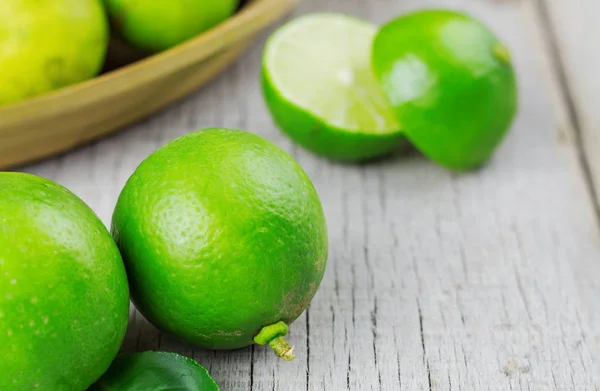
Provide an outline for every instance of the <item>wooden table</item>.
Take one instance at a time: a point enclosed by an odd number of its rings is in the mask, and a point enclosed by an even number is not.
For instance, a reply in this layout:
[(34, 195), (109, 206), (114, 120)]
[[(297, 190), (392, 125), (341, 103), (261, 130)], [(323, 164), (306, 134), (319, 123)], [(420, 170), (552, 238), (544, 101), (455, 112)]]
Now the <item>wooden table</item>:
[(428, 5), (466, 9), (489, 24), (512, 49), (520, 81), (520, 114), (509, 137), (486, 168), (467, 174), (453, 174), (414, 154), (365, 165), (334, 164), (296, 147), (274, 127), (262, 101), (258, 79), (260, 58), (265, 34), (235, 66), (194, 96), (118, 135), (60, 157), (23, 169), (61, 182), (83, 198), (108, 225), (119, 190), (140, 161), (160, 145), (193, 129), (218, 126), (241, 128), (266, 136), (294, 155), (313, 180), (321, 196), (328, 219), (331, 251), (326, 276), (311, 306), (291, 328), (290, 341), (296, 345), (297, 359), (291, 363), (280, 361), (264, 346), (229, 352), (204, 351), (179, 344), (160, 334), (133, 312), (125, 350), (163, 349), (186, 353), (207, 367), (224, 390), (594, 390), (598, 389), (600, 329), (600, 243), (598, 198), (600, 175), (600, 1), (589, 0), (305, 0), (295, 14), (326, 10), (350, 13), (380, 23), (399, 13)]

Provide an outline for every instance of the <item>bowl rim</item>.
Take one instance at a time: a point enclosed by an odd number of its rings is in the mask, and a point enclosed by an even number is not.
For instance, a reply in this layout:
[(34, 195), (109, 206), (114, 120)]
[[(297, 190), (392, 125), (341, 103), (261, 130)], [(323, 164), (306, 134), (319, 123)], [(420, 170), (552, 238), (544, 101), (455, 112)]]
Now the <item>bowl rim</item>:
[[(114, 95), (123, 93), (149, 81), (166, 76), (186, 67), (202, 61), (245, 38), (255, 34), (276, 19), (288, 12), (299, 0), (251, 0), (230, 18), (209, 30), (191, 39), (169, 49), (146, 57), (132, 63), (81, 82), (0, 108), (0, 116), (1, 128), (22, 121), (24, 117), (31, 115), (38, 116), (43, 113), (50, 115), (79, 108)], [(90, 93), (91, 88), (96, 91)]]

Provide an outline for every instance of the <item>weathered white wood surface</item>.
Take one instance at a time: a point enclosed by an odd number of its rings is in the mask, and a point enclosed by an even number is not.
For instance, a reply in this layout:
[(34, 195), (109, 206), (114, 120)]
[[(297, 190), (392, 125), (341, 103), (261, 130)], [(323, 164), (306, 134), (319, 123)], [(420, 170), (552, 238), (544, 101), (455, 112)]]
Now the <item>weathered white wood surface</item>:
[[(297, 359), (291, 363), (282, 362), (262, 347), (215, 353), (186, 347), (161, 335), (134, 313), (125, 350), (163, 349), (184, 352), (206, 365), (224, 390), (594, 390), (598, 389), (600, 328), (600, 231), (585, 177), (548, 37), (548, 24), (538, 1), (464, 0), (305, 0), (295, 14), (321, 10), (348, 12), (380, 23), (400, 12), (430, 5), (467, 9), (491, 25), (512, 49), (521, 84), (521, 110), (512, 132), (491, 163), (476, 173), (454, 175), (413, 154), (362, 166), (336, 164), (315, 157), (296, 147), (275, 129), (263, 105), (257, 78), (263, 39), (227, 73), (190, 98), (119, 135), (46, 162), (25, 169), (66, 185), (91, 205), (107, 224), (121, 186), (143, 158), (170, 139), (198, 128), (220, 126), (243, 128), (267, 137), (293, 154), (311, 176), (322, 198), (329, 222), (331, 255), (325, 279), (309, 310), (292, 326), (290, 340), (296, 345)], [(581, 95), (592, 133), (595, 121), (593, 104), (600, 103), (600, 72), (583, 64), (585, 49), (568, 49), (581, 26), (571, 26), (575, 31), (562, 44), (566, 55), (579, 55), (579, 62), (569, 66), (584, 74), (574, 82), (586, 92)], [(555, 20), (568, 11), (573, 25), (587, 15), (574, 4), (597, 8), (596, 0), (547, 0), (556, 10)], [(591, 153), (600, 145), (596, 142), (586, 146)], [(598, 40), (586, 33), (590, 46)], [(599, 29), (592, 18), (589, 27)]]
[(557, 58), (556, 68), (561, 78), (573, 128), (580, 136), (579, 142), (584, 153), (584, 158), (589, 170), (589, 180), (594, 187), (596, 197), (600, 188), (600, 156), (597, 152), (596, 146), (600, 145), (600, 45), (597, 39), (600, 35), (600, 2), (596, 0), (544, 0), (540, 5), (540, 11), (549, 27), (548, 34)]

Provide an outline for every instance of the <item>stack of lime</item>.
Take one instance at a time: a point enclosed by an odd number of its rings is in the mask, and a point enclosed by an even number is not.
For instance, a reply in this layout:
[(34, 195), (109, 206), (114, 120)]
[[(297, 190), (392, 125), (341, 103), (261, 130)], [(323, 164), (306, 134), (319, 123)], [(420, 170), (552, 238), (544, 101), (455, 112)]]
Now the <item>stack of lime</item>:
[[(0, 357), (5, 358), (0, 374), (0, 391), (46, 390), (83, 391), (103, 375), (115, 357), (125, 336), (130, 296), (146, 318), (162, 330), (193, 345), (213, 349), (234, 349), (254, 344), (269, 345), (280, 358), (293, 360), (293, 348), (285, 339), (289, 326), (308, 307), (324, 276), (328, 253), (327, 227), (320, 200), (309, 178), (291, 156), (265, 139), (243, 131), (224, 129), (208, 129), (176, 139), (150, 155), (137, 169), (123, 189), (114, 212), (111, 235), (95, 215), (80, 199), (63, 187), (37, 176), (19, 173), (0, 173)], [(146, 390), (150, 389), (209, 390), (217, 389), (205, 370), (188, 360), (173, 355), (147, 354), (118, 358), (93, 390)]]
[(100, 72), (109, 50), (109, 36), (111, 32), (129, 46), (145, 53), (154, 53), (168, 49), (212, 28), (232, 16), (240, 4), (240, 0), (156, 0), (150, 1), (128, 0), (46, 0), (26, 1), (4, 0), (0, 2), (0, 106), (12, 104), (67, 86), (93, 78)]
[[(43, 390), (82, 391), (94, 383), (93, 390), (201, 389), (219, 390), (206, 371), (189, 359), (166, 353), (135, 354), (114, 359), (125, 336), (130, 294), (137, 308), (158, 328), (196, 346), (213, 349), (235, 349), (255, 343), (270, 346), (282, 359), (293, 360), (293, 349), (285, 338), (289, 326), (308, 307), (324, 276), (328, 253), (327, 227), (320, 200), (308, 176), (290, 156), (267, 140), (246, 132), (227, 129), (208, 129), (181, 137), (156, 151), (141, 163), (122, 190), (113, 215), (112, 237), (93, 212), (78, 197), (59, 185), (29, 174), (0, 173), (0, 355), (4, 360), (0, 376), (0, 391)], [(300, 144), (319, 154), (340, 160), (357, 161), (388, 154), (407, 138), (426, 155), (445, 167), (463, 171), (480, 165), (490, 157), (509, 128), (516, 111), (517, 87), (508, 51), (485, 26), (465, 14), (446, 11), (422, 11), (400, 17), (379, 29), (355, 18), (333, 14), (309, 15), (287, 24), (269, 39), (263, 59), (263, 84), (267, 103), (278, 125)], [(148, 32), (131, 28), (131, 37), (142, 37)], [(127, 1), (108, 1), (118, 8)], [(104, 28), (99, 24), (98, 37), (104, 37)]]
[(466, 14), (443, 10), (426, 10), (403, 15), (380, 28), (352, 17), (338, 14), (313, 14), (296, 19), (280, 28), (268, 41), (263, 56), (263, 88), (266, 101), (276, 123), (294, 140), (311, 151), (330, 158), (351, 161), (365, 160), (391, 152), (402, 142), (404, 135), (429, 158), (446, 167), (457, 170), (466, 170), (479, 166), (490, 157), (508, 130), (515, 114), (517, 105), (517, 89), (515, 75), (508, 50), (486, 26)]

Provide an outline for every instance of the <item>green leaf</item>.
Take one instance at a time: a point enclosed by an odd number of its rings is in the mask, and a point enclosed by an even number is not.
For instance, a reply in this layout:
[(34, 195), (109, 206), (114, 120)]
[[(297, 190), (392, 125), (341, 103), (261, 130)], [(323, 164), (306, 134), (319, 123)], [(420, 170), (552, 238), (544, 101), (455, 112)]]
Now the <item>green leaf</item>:
[(108, 370), (88, 391), (219, 391), (219, 387), (210, 376), (206, 369), (193, 360), (175, 353), (148, 351), (147, 352), (121, 355), (116, 358)]

